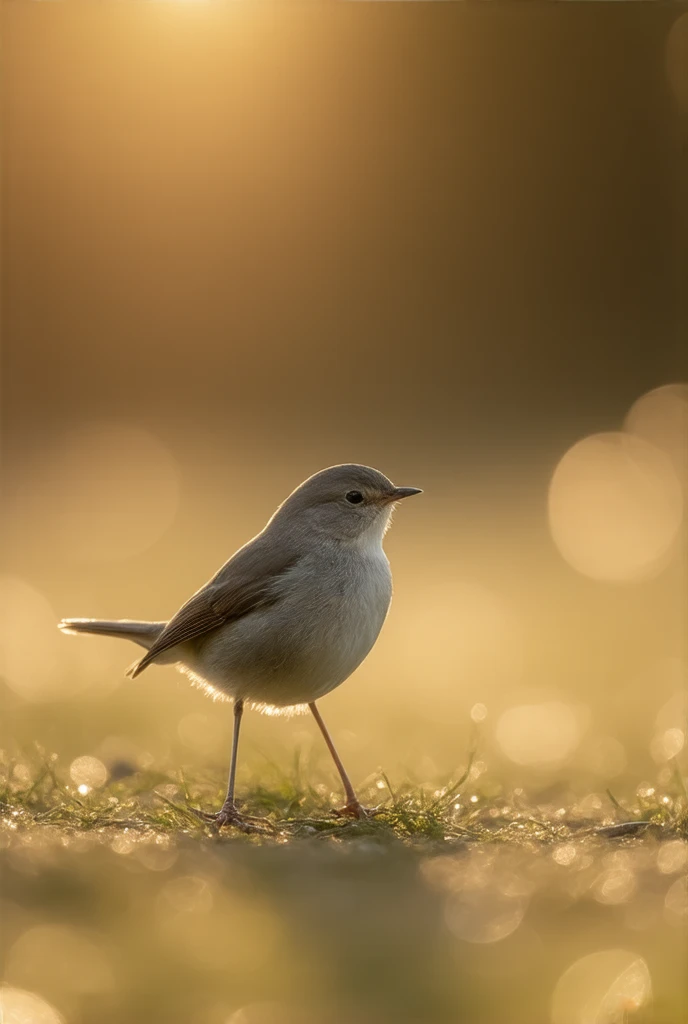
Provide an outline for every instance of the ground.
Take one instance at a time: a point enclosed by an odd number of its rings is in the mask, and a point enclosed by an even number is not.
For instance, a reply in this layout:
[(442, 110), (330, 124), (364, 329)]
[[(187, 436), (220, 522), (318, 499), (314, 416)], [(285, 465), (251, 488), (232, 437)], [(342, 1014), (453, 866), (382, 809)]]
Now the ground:
[[(38, 1024), (409, 1024), (580, 1024), (679, 1024), (687, 1019), (684, 978), (685, 928), (688, 917), (688, 823), (686, 795), (678, 774), (666, 792), (646, 792), (635, 805), (623, 807), (611, 792), (596, 815), (528, 800), (524, 793), (474, 793), (467, 770), (438, 790), (391, 785), (384, 775), (370, 779), (361, 795), (377, 812), (361, 822), (335, 814), (337, 796), (323, 783), (308, 787), (297, 769), (268, 788), (255, 784), (244, 788), (244, 811), (261, 819), (261, 832), (248, 834), (202, 822), (192, 808), (216, 809), (223, 795), (218, 782), (171, 773), (137, 772), (80, 793), (56, 758), (44, 757), (33, 762), (30, 779), (6, 764), (7, 781), (0, 794), (6, 1008)], [(22, 1000), (33, 1000), (28, 1018)]]

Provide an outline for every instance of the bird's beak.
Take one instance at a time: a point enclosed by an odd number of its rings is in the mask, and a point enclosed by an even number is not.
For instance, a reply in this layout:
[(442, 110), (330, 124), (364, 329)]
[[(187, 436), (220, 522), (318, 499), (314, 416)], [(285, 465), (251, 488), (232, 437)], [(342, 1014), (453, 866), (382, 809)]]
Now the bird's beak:
[(396, 487), (390, 495), (390, 501), (395, 501), (418, 494), (422, 493), (422, 489), (411, 487)]

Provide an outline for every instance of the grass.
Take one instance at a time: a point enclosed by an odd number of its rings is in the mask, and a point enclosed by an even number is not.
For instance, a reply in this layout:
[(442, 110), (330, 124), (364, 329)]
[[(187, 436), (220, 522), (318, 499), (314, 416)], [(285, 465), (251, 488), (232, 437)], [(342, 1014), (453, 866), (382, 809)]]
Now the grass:
[(297, 762), (291, 775), (278, 775), (272, 787), (256, 783), (242, 791), (242, 812), (260, 819), (261, 833), (247, 836), (231, 826), (220, 829), (194, 815), (194, 809), (217, 810), (222, 803), (223, 791), (207, 779), (189, 780), (182, 772), (134, 772), (83, 793), (68, 779), (54, 756), (33, 760), (27, 774), (24, 760), (18, 783), (13, 762), (1, 764), (0, 814), (10, 832), (43, 827), (69, 834), (127, 830), (221, 840), (240, 837), (245, 841), (282, 843), (289, 840), (310, 839), (337, 841), (366, 838), (381, 842), (475, 843), (554, 844), (573, 838), (621, 839), (645, 833), (688, 838), (688, 800), (684, 782), (676, 766), (672, 786), (637, 797), (634, 805), (621, 804), (610, 790), (604, 795), (605, 807), (594, 819), (575, 808), (528, 802), (521, 791), (482, 793), (470, 779), (471, 760), (460, 778), (437, 790), (409, 784), (394, 789), (384, 773), (368, 780), (361, 793), (373, 810), (369, 817), (361, 821), (342, 816), (334, 810), (337, 798), (326, 786), (305, 784)]
[[(217, 810), (224, 796), (220, 777), (114, 767), (107, 783), (82, 794), (55, 755), (24, 757), (0, 763), (0, 857), (7, 895), (4, 941), (12, 985), (36, 993), (84, 1024), (161, 1021), (171, 1024), (221, 1024), (240, 1019), (253, 1022), (358, 1021), (380, 1024), (446, 1024), (458, 1020), (528, 1024), (541, 1019), (565, 971), (596, 956), (591, 969), (603, 971), (605, 954), (617, 951), (652, 974), (654, 1001), (632, 1013), (638, 1024), (671, 1024), (683, 1018), (683, 882), (677, 875), (686, 863), (682, 844), (664, 840), (688, 838), (688, 800), (678, 771), (664, 791), (645, 785), (633, 801), (614, 792), (543, 800), (501, 786), (490, 772), (472, 773), (471, 764), (441, 787), (394, 783), (381, 772), (361, 786), (361, 798), (377, 812), (361, 822), (334, 813), (340, 794), (295, 762), (288, 774), (263, 766), (260, 781), (242, 778), (243, 811), (261, 818), (263, 832), (251, 834), (202, 822), (192, 809)], [(116, 991), (91, 992), (82, 987), (90, 956), (114, 964)], [(613, 998), (636, 998), (633, 973), (606, 980)]]
[[(70, 774), (70, 763), (35, 752), (0, 762), (0, 858), (5, 885), (3, 941), (10, 985), (45, 998), (69, 1019), (88, 1024), (163, 1021), (167, 1024), (225, 1024), (238, 1019), (256, 1024), (332, 1021), (336, 1024), (447, 1024), (460, 1020), (525, 1024), (549, 1019), (548, 1006), (568, 969), (581, 970), (581, 999), (605, 1012), (613, 1004), (616, 1020), (632, 1020), (668, 1024), (684, 1019), (684, 872), (688, 829), (688, 801), (679, 772), (662, 789), (645, 784), (631, 801), (626, 791), (576, 795), (563, 789), (538, 797), (502, 785), (489, 766), (477, 773), (470, 765), (442, 787), (392, 781), (381, 772), (366, 780), (359, 795), (378, 811), (362, 822), (340, 817), (332, 809), (342, 799), (332, 776), (303, 770), (297, 758), (288, 774), (263, 764), (260, 775), (240, 780), (244, 812), (261, 817), (265, 831), (248, 835), (199, 820), (192, 809), (217, 810), (223, 799), (222, 777), (112, 765), (108, 782), (81, 794)], [(605, 975), (608, 954), (627, 956), (629, 969), (618, 977)], [(653, 1002), (638, 1006), (638, 978), (652, 975)], [(110, 989), (96, 990), (103, 963), (117, 983)]]

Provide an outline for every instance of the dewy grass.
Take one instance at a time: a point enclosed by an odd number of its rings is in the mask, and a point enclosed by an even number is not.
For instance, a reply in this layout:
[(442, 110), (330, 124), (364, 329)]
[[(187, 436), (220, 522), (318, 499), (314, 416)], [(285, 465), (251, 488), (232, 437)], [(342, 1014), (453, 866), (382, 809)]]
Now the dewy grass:
[[(585, 801), (572, 801), (570, 807), (529, 802), (521, 791), (501, 791), (492, 785), (487, 794), (470, 781), (470, 761), (459, 779), (438, 790), (416, 785), (393, 786), (383, 772), (369, 779), (362, 791), (371, 810), (370, 817), (360, 821), (341, 816), (335, 809), (338, 796), (323, 785), (311, 786), (304, 784), (297, 755), (292, 774), (276, 775), (273, 785), (251, 784), (244, 788), (243, 812), (258, 822), (261, 831), (248, 837), (255, 842), (282, 842), (301, 839), (341, 840), (367, 837), (376, 841), (481, 842), (521, 844), (552, 844), (586, 836), (617, 839), (650, 833), (688, 838), (688, 802), (682, 777), (677, 768), (671, 787), (636, 797), (634, 804), (620, 802), (613, 793), (601, 794), (606, 805), (593, 819), (585, 810)], [(241, 836), (234, 827), (219, 829), (211, 822), (203, 821), (194, 810), (216, 810), (221, 804), (223, 791), (203, 778), (191, 779), (183, 773), (143, 771), (84, 792), (66, 780), (55, 755), (27, 764), (24, 759), (18, 781), (13, 762), (0, 762), (0, 817), (9, 833), (49, 826), (67, 833), (129, 830), (212, 838)]]

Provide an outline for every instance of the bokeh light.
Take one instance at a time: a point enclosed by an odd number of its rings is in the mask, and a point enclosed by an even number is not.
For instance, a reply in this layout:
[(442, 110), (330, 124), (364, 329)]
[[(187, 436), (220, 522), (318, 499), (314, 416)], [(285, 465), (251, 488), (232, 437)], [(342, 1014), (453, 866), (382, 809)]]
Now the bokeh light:
[(684, 485), (688, 484), (688, 384), (670, 384), (653, 389), (639, 398), (631, 408), (626, 418), (624, 425), (626, 431), (644, 439), (665, 453), (671, 460), (677, 477)]
[(147, 870), (155, 872), (165, 872), (175, 863), (179, 855), (179, 851), (174, 844), (173, 837), (166, 835), (152, 835), (135, 844), (133, 848), (133, 855)]
[(520, 879), (514, 874), (498, 870), (496, 850), (477, 850), (472, 852), (469, 857), (439, 856), (424, 860), (420, 867), (421, 875), (430, 887), (445, 895), (444, 917), (449, 929), (455, 937), (473, 944), (487, 944), (501, 941), (516, 931), (523, 920), (528, 904), (530, 887), (525, 879)]
[(552, 536), (560, 552), (570, 565), (583, 574), (598, 580), (621, 581), (638, 580), (656, 573), (679, 533), (683, 517), (683, 497), (680, 483), (669, 456), (642, 438), (621, 432), (593, 434), (578, 442), (565, 453), (554, 471), (549, 490), (549, 519)]
[(688, 841), (676, 839), (667, 841), (661, 844), (657, 854), (657, 866), (659, 871), (664, 874), (670, 874), (678, 872), (688, 866)]
[(214, 902), (213, 889), (209, 880), (199, 876), (181, 875), (165, 884), (161, 891), (160, 899), (165, 906), (178, 913), (208, 913), (212, 910)]
[(683, 876), (672, 883), (666, 894), (664, 906), (664, 917), (668, 923), (685, 931), (688, 920), (688, 877)]
[(0, 990), (0, 1019), (3, 1024), (65, 1024), (64, 1019), (61, 1014), (44, 999), (32, 992), (4, 985)]
[(551, 766), (563, 763), (571, 756), (580, 743), (582, 732), (578, 716), (575, 710), (562, 702), (552, 701), (536, 704), (515, 706), (502, 713), (496, 725), (496, 739), (505, 755), (512, 761), (520, 765), (541, 766)]
[(6, 978), (19, 986), (40, 984), (42, 989), (50, 994), (71, 993), (96, 993), (112, 991), (114, 984), (114, 975), (108, 958), (101, 943), (96, 936), (79, 927), (48, 924), (42, 924), (25, 930), (10, 947), (6, 967)]
[(661, 706), (656, 716), (653, 735), (650, 744), (650, 751), (654, 761), (659, 764), (666, 763), (679, 755), (684, 750), (688, 725), (688, 696), (684, 686), (686, 677), (685, 666), (678, 662), (666, 664), (665, 669), (675, 675), (676, 685), (681, 687)]
[(654, 737), (651, 746), (651, 752), (655, 760), (659, 762), (668, 761), (676, 757), (682, 750), (685, 744), (685, 734), (682, 728), (673, 727), (663, 731)]
[[(34, 702), (47, 701), (72, 695), (87, 687), (88, 675), (72, 661), (70, 672), (64, 664), (56, 625), (57, 617), (46, 597), (23, 579), (3, 575), (0, 579), (0, 672), (11, 689), (26, 700)], [(79, 652), (74, 652), (75, 657), (79, 658)]]
[(555, 862), (562, 866), (567, 866), (573, 863), (577, 856), (577, 850), (575, 845), (571, 843), (563, 843), (555, 847), (552, 853), (552, 857)]
[(528, 902), (523, 896), (513, 896), (497, 891), (487, 889), (475, 892), (462, 892), (449, 897), (445, 909), (445, 919), (450, 930), (456, 937), (470, 943), (483, 944), (501, 941), (516, 931), (524, 917)]
[(83, 791), (81, 787), (86, 787), (86, 791), (103, 786), (108, 779), (108, 771), (103, 762), (93, 756), (82, 756), (72, 762), (69, 770), (72, 781)]
[(597, 877), (593, 886), (593, 895), (598, 902), (608, 905), (615, 905), (627, 902), (635, 893), (638, 884), (631, 857), (624, 850), (610, 854), (604, 858), (602, 871)]
[(578, 960), (566, 970), (557, 983), (552, 1002), (551, 1024), (619, 1024), (627, 1019), (629, 1014), (647, 1004), (652, 994), (651, 978), (647, 964), (643, 958), (623, 949), (609, 949), (590, 954)]

